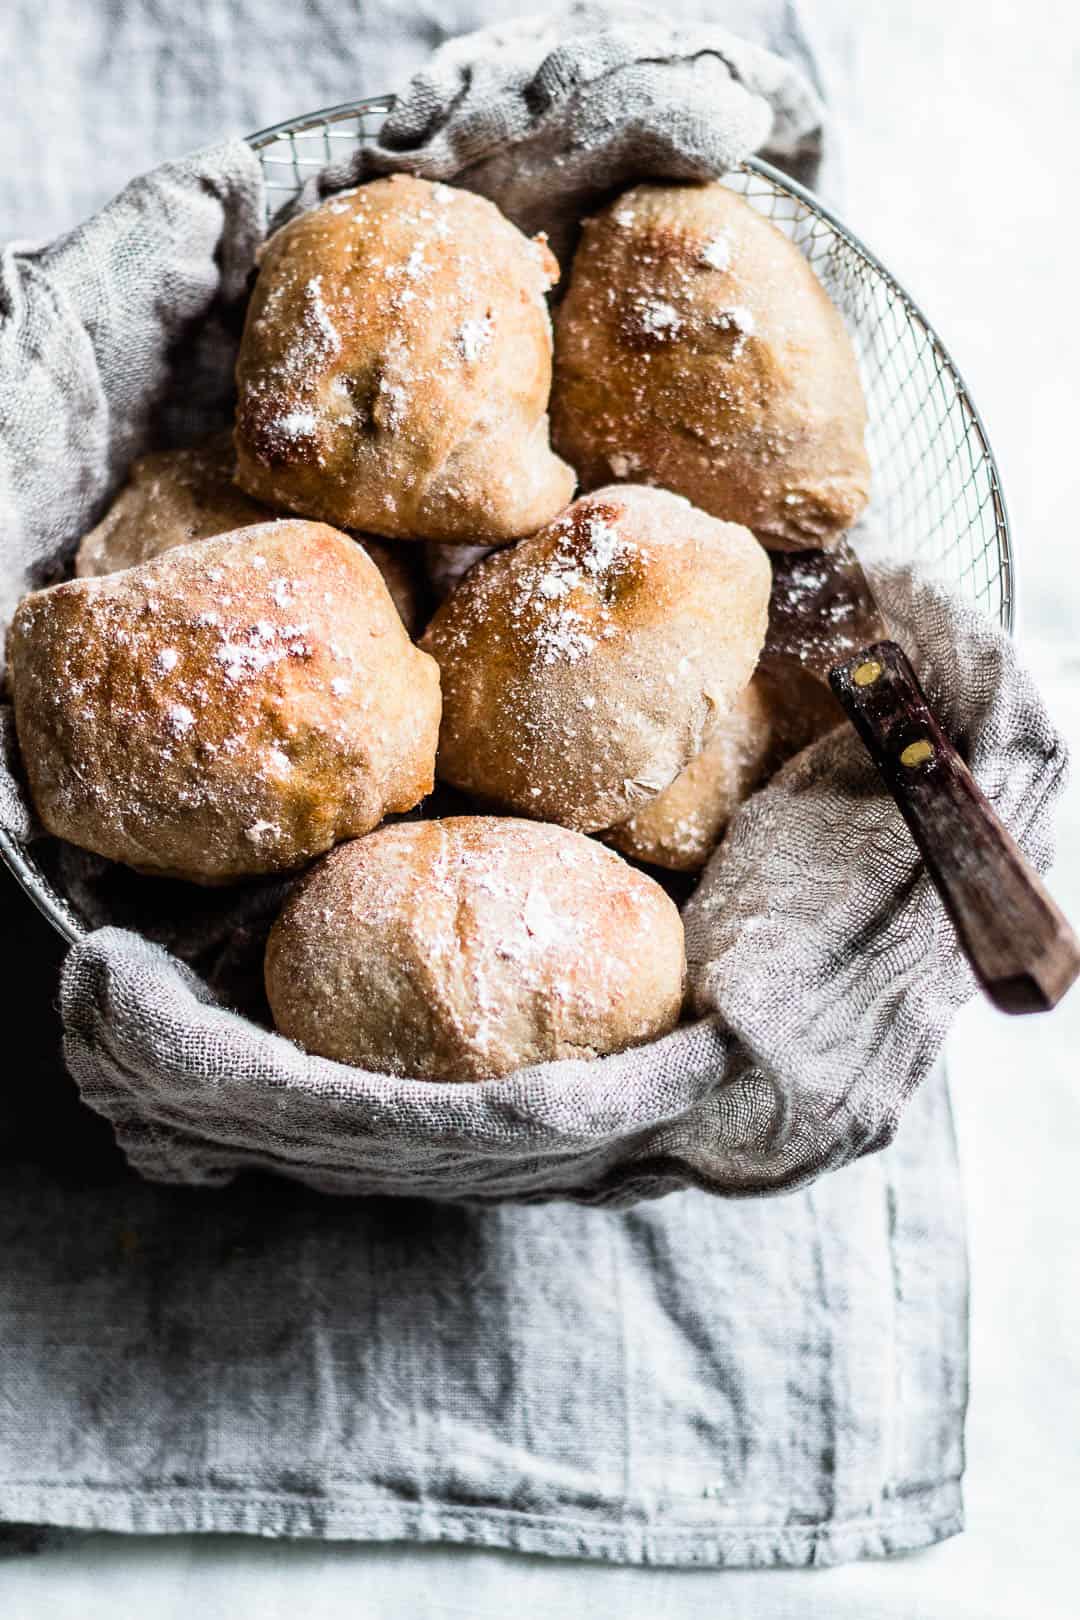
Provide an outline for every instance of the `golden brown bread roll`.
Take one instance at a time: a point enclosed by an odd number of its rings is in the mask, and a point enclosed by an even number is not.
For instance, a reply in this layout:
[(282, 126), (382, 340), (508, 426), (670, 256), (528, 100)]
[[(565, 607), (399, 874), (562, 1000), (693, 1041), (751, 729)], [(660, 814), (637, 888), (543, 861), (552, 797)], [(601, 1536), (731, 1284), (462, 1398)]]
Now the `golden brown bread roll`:
[(572, 494), (575, 475), (550, 451), (548, 418), (552, 344), (545, 293), (558, 276), (557, 264), (542, 240), (528, 241), (489, 201), (469, 192), (397, 174), (343, 193), (291, 222), (268, 241), (251, 301), (237, 367), (239, 482), (255, 497), (330, 522), (395, 538), (497, 543), (529, 533), (554, 516)]
[(696, 871), (704, 865), (736, 810), (783, 762), (843, 720), (843, 711), (824, 684), (794, 667), (759, 669), (730, 712), (716, 721), (708, 742), (668, 787), (621, 825), (604, 834), (605, 841), (638, 860), (673, 870)]
[(628, 485), (605, 489), (580, 499), (542, 532), (476, 564), (437, 611), (420, 643), (440, 662), (445, 703), (437, 769), (441, 778), (491, 805), (588, 832), (622, 823), (637, 806), (663, 790), (701, 747), (715, 716), (726, 714), (753, 671), (764, 637), (771, 572), (767, 555), (746, 529), (719, 522), (668, 491)]
[[(226, 432), (188, 449), (152, 453), (133, 462), (128, 482), (99, 524), (81, 540), (75, 559), (75, 577), (98, 577), (147, 561), (175, 547), (272, 519), (274, 512), (243, 493), (234, 482), (236, 457), (231, 434)], [(367, 536), (357, 537), (377, 565), (410, 635), (420, 627), (421, 607), (419, 584), (413, 559), (389, 543)]]
[(240, 490), (234, 483), (235, 455), (230, 434), (224, 433), (191, 448), (151, 453), (136, 460), (129, 469), (129, 480), (98, 525), (82, 538), (74, 561), (76, 577), (97, 577), (148, 561), (174, 547), (271, 519), (275, 513)]
[(781, 549), (825, 546), (856, 519), (869, 497), (869, 465), (863, 441), (866, 412), (852, 347), (839, 315), (797, 248), (738, 195), (719, 183), (638, 186), (585, 224), (567, 295), (557, 315), (555, 377), (551, 406), (553, 441), (589, 489), (616, 477), (659, 484), (684, 495), (702, 509), (752, 529), (769, 546)]
[(340, 847), (313, 868), (290, 898), (269, 936), (265, 984), (277, 1029), (316, 1054), (361, 1067), (425, 1079), (469, 1081), (494, 1079), (526, 1066), (555, 1059), (594, 1057), (659, 1037), (673, 1029), (680, 1015), (685, 967), (682, 923), (677, 909), (656, 883), (601, 845), (564, 829), (510, 818), (464, 817), (397, 824)]
[(718, 841), (731, 815), (763, 778), (773, 744), (767, 700), (755, 679), (739, 695), (731, 710), (715, 722), (705, 746), (661, 793), (640, 807), (627, 821), (603, 834), (606, 843), (639, 860), (673, 870), (698, 870)]
[(411, 644), (375, 565), (351, 539), (321, 524), (286, 519), (171, 550), (155, 560), (97, 579), (69, 581), (26, 597), (16, 612), (8, 645), (18, 738), (36, 812), (52, 834), (138, 869), (213, 884), (297, 867), (341, 840), (371, 830), (387, 812), (407, 811), (431, 788), (440, 706), (437, 666)]

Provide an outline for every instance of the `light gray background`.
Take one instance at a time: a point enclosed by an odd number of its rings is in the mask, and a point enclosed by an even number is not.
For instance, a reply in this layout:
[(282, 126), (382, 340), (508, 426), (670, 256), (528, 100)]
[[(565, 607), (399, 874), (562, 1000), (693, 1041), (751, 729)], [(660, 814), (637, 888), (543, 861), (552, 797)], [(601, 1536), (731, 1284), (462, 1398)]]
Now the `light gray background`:
[[(284, 1620), (300, 1608), (324, 1620), (580, 1616), (857, 1620), (1073, 1620), (1077, 1523), (1080, 1513), (1080, 1204), (1073, 1193), (1080, 1150), (1080, 991), (1051, 1020), (1011, 1022), (980, 1005), (964, 1012), (951, 1045), (953, 1091), (969, 1200), (973, 1272), (973, 1385), (968, 1434), (968, 1532), (931, 1553), (826, 1572), (672, 1572), (527, 1563), (511, 1555), (444, 1549), (92, 1537), (2, 1565), (2, 1608), (10, 1620), (260, 1616)], [(1080, 488), (1076, 385), (1080, 362), (1075, 283), (1080, 234), (1076, 197), (1080, 88), (1080, 13), (1053, 0), (940, 0), (819, 0), (804, 7), (817, 24), (848, 133), (848, 219), (925, 306), (972, 386), (999, 458), (1020, 555), (1022, 643), (1060, 723), (1080, 755), (1080, 572), (1072, 562)], [(226, 28), (238, 41), (261, 24), (259, 0), (188, 0), (186, 39), (173, 26), (169, 68), (175, 107), (166, 115), (141, 78), (117, 79), (115, 121), (80, 159), (82, 78), (109, 74), (119, 29), (182, 10), (161, 0), (112, 6), (90, 0), (41, 0), (0, 14), (6, 196), (15, 206), (0, 235), (43, 236), (74, 222), (137, 169), (173, 152), (176, 111), (199, 109), (190, 142), (285, 117), (316, 103), (386, 88), (364, 77), (335, 88), (335, 45), (390, 4), (298, 2), (284, 38), (281, 83), (252, 85), (246, 105), (234, 106), (222, 86), (200, 81), (200, 39)], [(1074, 918), (1080, 917), (1080, 788), (1072, 787), (1059, 825), (1061, 855), (1050, 885)], [(440, 37), (440, 5), (430, 0), (432, 43)], [(735, 24), (738, 3), (718, 7)]]

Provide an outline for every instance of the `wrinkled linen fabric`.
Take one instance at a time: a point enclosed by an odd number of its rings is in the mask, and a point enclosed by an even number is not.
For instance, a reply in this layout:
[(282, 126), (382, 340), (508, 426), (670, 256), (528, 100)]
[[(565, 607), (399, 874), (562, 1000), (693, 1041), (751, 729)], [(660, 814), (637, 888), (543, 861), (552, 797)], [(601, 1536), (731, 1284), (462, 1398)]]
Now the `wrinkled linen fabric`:
[[(219, 1186), (243, 1169), (272, 1169), (328, 1193), (626, 1203), (689, 1186), (732, 1195), (791, 1189), (890, 1141), (903, 1104), (930, 1067), (971, 981), (909, 838), (852, 732), (841, 732), (776, 781), (741, 816), (685, 909), (695, 1023), (654, 1044), (596, 1061), (546, 1064), (493, 1084), (466, 1087), (387, 1078), (309, 1056), (267, 1028), (258, 970), (265, 931), (283, 891), (280, 882), (206, 900), (62, 849), (50, 853), (62, 889), (96, 927), (70, 951), (61, 986), (66, 1060), (86, 1102), (108, 1117), (131, 1164), (150, 1179)], [(255, 157), (236, 141), (140, 178), (81, 231), (28, 260), (9, 260), (8, 395), (21, 406), (6, 458), (16, 533), (5, 586), (14, 598), (36, 572), (60, 565), (101, 492), (114, 486), (132, 452), (163, 434), (172, 443), (224, 409), (242, 295), (257, 243), (260, 190)], [(822, 104), (802, 74), (771, 54), (709, 30), (587, 4), (554, 21), (525, 20), (450, 43), (413, 82), (357, 170), (324, 177), (321, 189), (397, 163), (481, 187), (523, 223), (564, 238), (579, 212), (616, 185), (647, 174), (721, 174), (774, 134), (783, 152), (820, 146)], [(927, 585), (896, 578), (892, 594), (932, 684), (950, 699), (944, 714), (1020, 839), (1046, 864), (1052, 802), (1064, 763), (1060, 742), (1005, 638)], [(28, 819), (10, 780), (0, 791), (15, 833)]]
[(135, 180), (95, 218), (44, 249), (23, 253), (7, 247), (0, 255), (0, 510), (3, 514), (3, 553), (0, 568), (0, 623), (5, 629), (22, 594), (56, 576), (124, 478), (131, 459), (154, 445), (187, 441), (223, 421), (232, 387), (228, 361), (237, 339), (239, 304), (262, 232), (262, 188), (258, 161), (246, 143), (234, 139)]
[(0, 1295), (0, 1391), (18, 1396), (5, 1406), (0, 1447), (0, 1518), (137, 1532), (207, 1531), (380, 1540), (422, 1539), (619, 1562), (684, 1566), (824, 1564), (915, 1549), (959, 1530), (962, 1417), (966, 1398), (963, 1231), (946, 1094), (938, 1076), (918, 1095), (893, 1147), (791, 1198), (720, 1202), (689, 1191), (624, 1212), (505, 1204), (481, 1210), (411, 1199), (338, 1200), (255, 1176), (222, 1193), (158, 1187), (107, 1176), (92, 1153), (55, 1178), (52, 1209), (33, 1170), (4, 1167), (0, 1253), (24, 1252), (28, 1220), (48, 1220), (51, 1240), (29, 1271), (13, 1266)]
[[(435, 1540), (567, 1556), (685, 1566), (822, 1564), (917, 1549), (960, 1530), (966, 1367), (966, 1273), (957, 1165), (944, 1079), (939, 1069), (915, 1092), (893, 1145), (784, 1198), (721, 1200), (691, 1190), (621, 1211), (505, 1203), (476, 1208), (406, 1199), (328, 1199), (279, 1177), (247, 1176), (220, 1190), (150, 1184), (129, 1172), (105, 1120), (80, 1105), (49, 1044), (62, 946), (1, 873), (0, 952), (9, 1006), (22, 1022), (21, 1050), (0, 1104), (0, 1519), (113, 1530)], [(163, 37), (167, 4), (99, 42), (94, 75), (67, 98), (85, 114), (53, 121), (51, 182), (41, 187), (34, 147), (0, 177), (24, 230), (86, 212), (105, 176), (132, 172), (155, 141), (162, 155), (217, 131), (388, 88), (431, 42), (488, 16), (493, 7), (452, 0), (439, 7), (372, 1), (359, 28), (323, 0), (273, 16), (262, 0), (207, 0), (198, 82), (180, 73)], [(150, 909), (141, 880), (37, 837), (14, 768), (0, 773), (0, 824), (35, 851), (84, 916), (167, 944), (196, 974), (165, 963), (197, 1000), (258, 1006), (250, 964), (281, 893), (255, 884), (239, 898), (161, 885)], [(15, 482), (0, 483), (1, 553), (37, 583), (105, 500), (115, 473), (80, 451), (15, 512)], [(798, 16), (787, 0), (673, 1), (664, 14), (722, 20), (815, 73)], [(107, 1046), (112, 968), (136, 977), (147, 946), (105, 964), (91, 939), (66, 976), (88, 975), (76, 1022), (83, 1031), (100, 1018)], [(47, 10), (17, 0), (23, 56), (13, 92), (26, 89), (35, 50), (51, 72), (62, 53), (47, 35), (66, 4), (84, 37), (99, 24), (72, 0)], [(0, 341), (10, 338), (11, 292), (25, 254), (6, 260)], [(228, 409), (208, 368), (203, 423)], [(203, 272), (218, 252), (224, 218), (202, 236)], [(138, 243), (149, 282), (156, 230)], [(250, 171), (242, 148), (230, 147), (243, 191)], [(11, 767), (9, 711), (1, 712), (0, 739)], [(80, 126), (101, 134), (91, 163)], [(166, 431), (195, 434), (195, 413)], [(237, 318), (222, 311), (222, 343)]]
[(527, 234), (544, 231), (565, 268), (581, 218), (608, 193), (640, 178), (699, 180), (722, 175), (756, 151), (803, 178), (815, 175), (821, 158), (825, 109), (801, 67), (712, 25), (674, 22), (644, 8), (586, 3), (543, 17), (530, 17), (448, 42), (413, 80), (386, 119), (376, 140), (359, 149), (349, 164), (332, 166), (303, 190), (300, 207), (357, 181), (401, 170), (459, 184), (488, 196)]

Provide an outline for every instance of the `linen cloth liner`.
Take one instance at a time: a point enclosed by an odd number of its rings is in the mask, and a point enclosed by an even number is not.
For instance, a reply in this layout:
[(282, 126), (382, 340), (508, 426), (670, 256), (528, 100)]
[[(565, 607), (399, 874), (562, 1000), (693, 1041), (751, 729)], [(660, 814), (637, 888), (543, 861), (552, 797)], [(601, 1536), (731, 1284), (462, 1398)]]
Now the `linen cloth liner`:
[[(598, 1061), (544, 1064), (492, 1085), (441, 1085), (373, 1075), (311, 1056), (222, 1004), (251, 1004), (264, 928), (252, 925), (252, 894), (190, 906), (213, 911), (234, 985), (216, 962), (213, 989), (173, 955), (127, 928), (101, 927), (72, 948), (61, 984), (66, 1059), (86, 1101), (108, 1117), (131, 1164), (149, 1178), (213, 1186), (250, 1167), (277, 1170), (325, 1192), (482, 1199), (562, 1197), (618, 1205), (693, 1185), (715, 1193), (757, 1193), (794, 1187), (890, 1141), (903, 1104), (936, 1058), (951, 1014), (972, 988), (970, 976), (901, 821), (851, 732), (842, 731), (783, 774), (740, 818), (685, 909), (693, 1002), (703, 1020), (655, 1043)], [(254, 247), (260, 195), (251, 154), (238, 142), (143, 177), (85, 228), (24, 264), (8, 262), (7, 386), (22, 402), (6, 463), (17, 524), (5, 583), (13, 597), (42, 563), (54, 566), (141, 441), (160, 431), (180, 436), (171, 401), (190, 419), (226, 397), (237, 302)], [(635, 14), (600, 28), (595, 7), (582, 7), (554, 45), (548, 24), (526, 23), (452, 43), (414, 82), (362, 172), (401, 163), (485, 189), (523, 223), (563, 238), (589, 201), (643, 174), (689, 177), (723, 173), (774, 128), (782, 151), (820, 140), (821, 105), (802, 77), (768, 54), (712, 31), (680, 28)], [(1050, 808), (1064, 768), (1061, 744), (1006, 638), (925, 584), (894, 578), (891, 604), (953, 731), (1012, 830), (1040, 865), (1049, 860)], [(135, 904), (169, 942), (169, 890), (140, 880)], [(132, 893), (128, 875), (62, 851), (68, 872), (96, 874), (103, 895)], [(27, 814), (7, 783), (8, 826), (25, 834)], [(69, 469), (70, 488), (45, 498), (57, 464)]]
[[(1, 872), (0, 953), (9, 1002), (23, 1020), (21, 1057), (0, 1109), (0, 1518), (121, 1531), (242, 1531), (267, 1535), (441, 1540), (598, 1559), (691, 1566), (821, 1564), (918, 1548), (960, 1529), (966, 1365), (966, 1268), (955, 1147), (940, 1069), (916, 1093), (893, 1146), (786, 1198), (730, 1202), (687, 1192), (615, 1214), (570, 1206), (466, 1208), (394, 1199), (326, 1200), (280, 1178), (243, 1177), (228, 1189), (198, 1192), (146, 1183), (126, 1171), (104, 1120), (80, 1107), (48, 1053), (49, 986), (61, 958), (59, 941)], [(295, 9), (264, 7), (247, 35), (230, 0), (207, 28), (198, 103), (190, 103), (163, 47), (171, 0), (114, 40), (93, 80), (81, 80), (65, 127), (109, 129), (103, 161), (125, 149), (110, 84), (139, 80), (145, 61), (164, 60), (142, 123), (176, 148), (213, 97), (248, 110), (253, 91), (311, 73), (312, 53), (287, 54)], [(291, 99), (312, 106), (396, 82), (395, 64), (432, 36), (429, 9), (368, 6), (362, 30), (334, 34), (336, 78)], [(741, 0), (739, 28), (815, 70), (800, 21), (785, 0)], [(194, 961), (214, 924), (190, 907), (181, 944)], [(304, 30), (337, 29), (339, 6), (310, 0)], [(484, 9), (467, 0), (445, 0), (438, 25), (449, 30)], [(138, 911), (133, 884), (108, 893), (115, 913)], [(67, 197), (86, 177), (60, 156)], [(3, 195), (18, 198), (21, 172), (0, 173)], [(274, 117), (272, 99), (244, 118), (249, 127)], [(16, 0), (39, 28), (38, 7)], [(667, 13), (702, 8), (672, 0)]]
[(2, 1416), (0, 1518), (136, 1532), (208, 1531), (370, 1540), (434, 1540), (590, 1559), (683, 1566), (823, 1564), (913, 1550), (961, 1528), (962, 1421), (966, 1396), (963, 1226), (946, 1096), (938, 1074), (917, 1096), (893, 1146), (790, 1198), (715, 1201), (692, 1191), (622, 1212), (561, 1206), (473, 1208), (407, 1199), (333, 1199), (257, 1176), (220, 1192), (97, 1179), (83, 1158), (42, 1203), (35, 1171), (5, 1168), (0, 1218), (2, 1253), (23, 1254), (37, 1222), (49, 1222), (50, 1247), (8, 1275), (0, 1302)]

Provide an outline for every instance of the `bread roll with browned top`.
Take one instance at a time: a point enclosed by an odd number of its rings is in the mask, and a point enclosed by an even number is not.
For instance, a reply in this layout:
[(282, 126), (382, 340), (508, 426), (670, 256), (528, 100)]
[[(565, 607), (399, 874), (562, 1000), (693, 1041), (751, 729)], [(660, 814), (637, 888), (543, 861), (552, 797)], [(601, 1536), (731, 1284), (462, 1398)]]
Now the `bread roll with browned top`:
[(616, 478), (657, 483), (681, 493), (707, 512), (751, 528), (768, 546), (781, 549), (826, 546), (856, 519), (869, 497), (869, 464), (863, 440), (866, 412), (852, 346), (838, 312), (796, 246), (734, 191), (718, 183), (637, 186), (585, 224), (568, 291), (557, 317), (552, 423), (555, 448), (574, 465), (586, 490)]
[(508, 818), (464, 817), (393, 825), (337, 849), (313, 869), (290, 898), (270, 935), (266, 956), (266, 988), (276, 1027), (315, 1054), (365, 1068), (429, 1080), (482, 1082), (551, 1059), (595, 1057), (660, 1037), (679, 1020), (686, 967), (680, 913), (657, 884), (601, 845), (564, 829)]
[[(231, 434), (226, 432), (191, 448), (152, 453), (133, 462), (127, 483), (99, 524), (81, 540), (75, 559), (75, 577), (98, 577), (150, 560), (175, 547), (240, 529), (273, 518), (274, 512), (244, 494), (235, 484), (236, 456)], [(420, 627), (421, 591), (414, 558), (407, 558), (401, 549), (371, 536), (357, 537), (379, 569), (410, 635)]]
[(296, 868), (341, 840), (367, 832), (389, 812), (408, 811), (431, 787), (440, 708), (438, 666), (410, 642), (377, 568), (351, 539), (321, 524), (285, 519), (171, 550), (157, 559), (106, 577), (65, 582), (25, 598), (15, 616), (8, 642), (17, 734), (34, 805), (50, 833), (139, 869), (211, 884)]
[(441, 778), (491, 805), (588, 832), (616, 825), (663, 790), (702, 747), (714, 722), (729, 711), (753, 671), (764, 638), (771, 571), (766, 553), (746, 529), (718, 521), (665, 490), (618, 485), (582, 498), (539, 534), (477, 563), (434, 615), (421, 643), (440, 663), (445, 701), (437, 767)]
[(499, 543), (531, 532), (555, 515), (573, 493), (574, 473), (550, 450), (548, 412), (553, 344), (545, 294), (558, 277), (557, 264), (541, 239), (527, 240), (490, 202), (472, 193), (397, 174), (340, 194), (288, 224), (268, 241), (251, 301), (237, 367), (239, 482), (254, 497), (330, 522), (394, 538)]
[(604, 834), (605, 840), (627, 855), (670, 870), (697, 871), (705, 864), (738, 807), (786, 760), (844, 719), (843, 711), (826, 686), (805, 672), (786, 668), (782, 671), (759, 669), (727, 715), (717, 721), (707, 744), (663, 792), (641, 807), (630, 819)]

